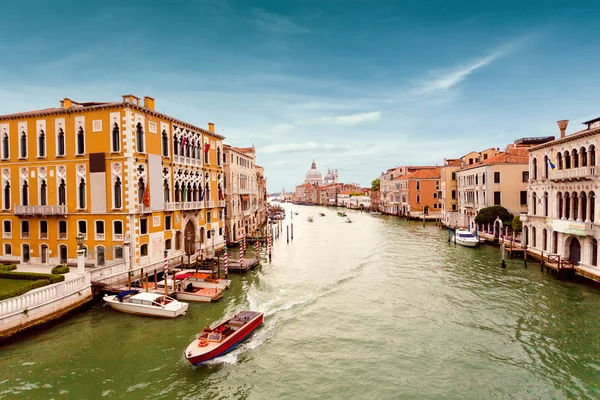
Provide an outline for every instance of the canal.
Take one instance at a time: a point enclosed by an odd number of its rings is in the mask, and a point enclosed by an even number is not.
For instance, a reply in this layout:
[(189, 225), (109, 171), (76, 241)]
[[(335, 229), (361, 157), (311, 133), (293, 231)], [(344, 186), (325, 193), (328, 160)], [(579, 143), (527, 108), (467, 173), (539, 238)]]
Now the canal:
[[(187, 316), (170, 321), (121, 314), (98, 304), (50, 328), (0, 347), (0, 398), (73, 399), (201, 399), (246, 398), (255, 399), (356, 398), (375, 399), (600, 398), (600, 290), (541, 273), (537, 263), (524, 268), (522, 261), (509, 260), (506, 269), (501, 269), (498, 248), (467, 249), (448, 244), (446, 232), (434, 226), (348, 211), (354, 223), (348, 224), (331, 209), (285, 205), (289, 212), (282, 239), (274, 243), (273, 259), (248, 274), (233, 276), (232, 288), (215, 304), (191, 304)], [(183, 358), (183, 351), (203, 326), (247, 307), (265, 312), (265, 324), (247, 341), (232, 353), (195, 369)], [(287, 245), (284, 234), (292, 209), (300, 213), (294, 217), (294, 239)], [(315, 217), (313, 224), (306, 221), (309, 214)]]

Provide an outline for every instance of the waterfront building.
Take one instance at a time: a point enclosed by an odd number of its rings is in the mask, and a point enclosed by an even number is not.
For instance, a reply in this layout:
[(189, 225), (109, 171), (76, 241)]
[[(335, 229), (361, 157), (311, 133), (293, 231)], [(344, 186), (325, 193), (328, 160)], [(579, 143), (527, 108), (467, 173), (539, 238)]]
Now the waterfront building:
[(401, 189), (397, 182), (394, 182), (396, 178), (415, 172), (422, 169), (433, 169), (438, 167), (432, 166), (399, 166), (389, 169), (380, 175), (380, 193), (381, 195), (379, 205), (381, 212), (389, 214), (398, 214), (401, 209), (399, 206), (401, 197), (400, 194)]
[(339, 177), (337, 169), (334, 170), (328, 169), (328, 171), (324, 178), (324, 183), (325, 185), (334, 184), (338, 183), (338, 177)]
[(224, 147), (224, 168), (226, 188), (225, 194), (226, 208), (226, 238), (229, 243), (237, 243), (246, 235), (251, 235), (265, 223), (267, 217), (266, 202), (266, 184), (264, 180), (264, 169), (256, 164), (256, 154), (254, 146), (243, 148), (226, 145)]
[(600, 117), (584, 123), (587, 128), (566, 136), (567, 120), (559, 121), (560, 137), (529, 149), (528, 168), (529, 185), (527, 195), (528, 208), (527, 215), (522, 215), (523, 231), (527, 248), (530, 252), (559, 255), (563, 259), (569, 260), (574, 264), (578, 274), (600, 281), (600, 269), (598, 265), (598, 243), (600, 239), (599, 208), (596, 204), (600, 177), (597, 172), (597, 157), (596, 150), (600, 144)]
[(462, 165), (462, 159), (444, 159), (444, 164), (440, 171), (440, 192), (439, 196), (441, 211), (441, 220), (446, 226), (450, 225), (451, 226), (457, 225), (458, 219), (458, 195), (456, 173)]
[(439, 194), (440, 188), (440, 175), (441, 167), (431, 168), (420, 169), (415, 172), (400, 176), (394, 179), (394, 184), (398, 189), (398, 214), (414, 218), (420, 217), (424, 214), (434, 216), (440, 212)]
[(212, 123), (205, 129), (156, 111), (153, 98), (124, 95), (119, 102), (76, 102), (66, 98), (57, 107), (0, 116), (2, 196), (2, 262), (33, 263), (51, 265), (76, 263), (77, 237), (81, 237), (86, 254), (86, 265), (130, 264), (130, 266), (162, 265), (165, 250), (170, 258), (195, 257), (212, 247), (223, 246), (222, 160), (223, 136), (216, 134)]

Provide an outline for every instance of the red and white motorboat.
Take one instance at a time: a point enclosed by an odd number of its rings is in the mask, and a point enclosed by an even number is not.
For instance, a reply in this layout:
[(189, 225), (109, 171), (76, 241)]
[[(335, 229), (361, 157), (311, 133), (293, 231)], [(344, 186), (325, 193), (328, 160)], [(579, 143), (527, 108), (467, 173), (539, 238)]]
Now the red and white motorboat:
[(185, 352), (186, 359), (192, 364), (196, 366), (201, 364), (207, 361), (223, 355), (231, 351), (252, 333), (263, 321), (264, 314), (260, 312), (250, 311), (241, 311), (229, 319), (223, 322), (214, 328), (207, 327), (201, 333), (198, 338), (191, 343), (187, 348)]

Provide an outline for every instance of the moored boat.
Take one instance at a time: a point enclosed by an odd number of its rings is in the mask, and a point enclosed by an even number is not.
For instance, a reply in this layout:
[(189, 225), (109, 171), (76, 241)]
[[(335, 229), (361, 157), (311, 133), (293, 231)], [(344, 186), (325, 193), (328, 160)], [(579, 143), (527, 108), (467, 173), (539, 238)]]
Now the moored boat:
[(231, 280), (225, 279), (213, 279), (210, 274), (205, 273), (185, 272), (183, 273), (176, 274), (175, 279), (180, 281), (186, 280), (193, 284), (194, 287), (203, 288), (216, 288), (222, 290), (228, 289), (231, 284)]
[(313, 222), (314, 220), (315, 219), (311, 216), (310, 215), (307, 219), (308, 222)]
[(353, 221), (349, 218), (348, 218), (343, 222), (348, 223), (352, 223)]
[(141, 315), (168, 318), (173, 318), (185, 314), (188, 308), (188, 304), (160, 294), (145, 292), (140, 292), (137, 290), (128, 290), (115, 295), (107, 295), (102, 299), (112, 308), (122, 312)]
[(463, 246), (468, 247), (474, 247), (478, 245), (480, 241), (472, 233), (467, 230), (463, 229), (458, 229), (453, 236), (452, 241)]
[(219, 300), (223, 295), (221, 290), (216, 288), (201, 288), (195, 287), (190, 283), (184, 281), (180, 284), (176, 293), (177, 300), (181, 300), (197, 302), (210, 302)]
[(187, 360), (193, 365), (197, 366), (207, 361), (225, 354), (232, 350), (251, 334), (263, 321), (264, 316), (262, 312), (248, 311), (241, 311), (229, 319), (223, 322), (214, 328), (206, 327), (201, 333), (198, 338), (191, 343), (186, 349), (184, 354)]
[(337, 212), (337, 215), (341, 217), (345, 217), (348, 215), (344, 212)]
[(325, 213), (319, 213), (320, 216), (323, 217), (325, 216)]

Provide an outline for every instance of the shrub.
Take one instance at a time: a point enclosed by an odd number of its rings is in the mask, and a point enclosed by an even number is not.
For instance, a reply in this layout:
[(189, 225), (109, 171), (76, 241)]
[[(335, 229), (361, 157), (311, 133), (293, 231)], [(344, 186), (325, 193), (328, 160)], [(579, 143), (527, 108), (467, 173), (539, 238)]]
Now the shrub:
[(0, 271), (11, 271), (16, 269), (18, 267), (14, 264), (6, 264), (4, 265), (0, 265)]
[(501, 219), (504, 225), (510, 225), (512, 222), (514, 216), (505, 208), (501, 206), (492, 206), (480, 210), (475, 219), (476, 224), (493, 224), (497, 218)]
[[(19, 296), (33, 289), (38, 288), (49, 285), (50, 281), (47, 279), (38, 279), (25, 286), (15, 289), (9, 292), (1, 293), (0, 296), (0, 300), (6, 299)], [(61, 274), (60, 276), (64, 278)]]
[(46, 274), (40, 273), (24, 272), (4, 271), (0, 271), (0, 278), (9, 279), (13, 279), (30, 280), (34, 281), (44, 279), (48, 280), (51, 283), (55, 283), (60, 282), (65, 280), (64, 275)]
[(518, 215), (514, 217), (512, 223), (512, 230), (515, 232), (521, 232), (522, 230), (522, 223), (519, 216)]
[(70, 270), (70, 268), (66, 265), (58, 265), (51, 270), (51, 274), (64, 274), (69, 272)]

